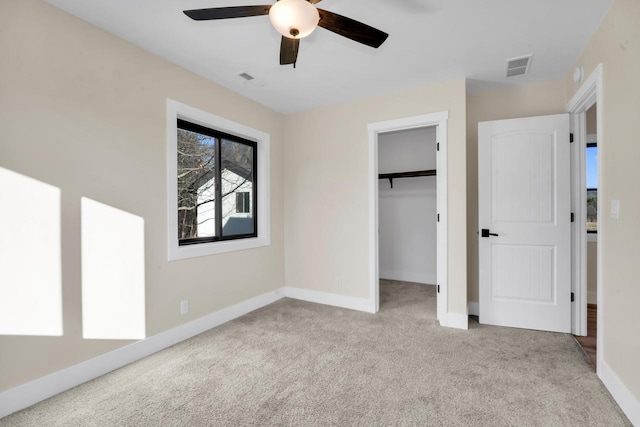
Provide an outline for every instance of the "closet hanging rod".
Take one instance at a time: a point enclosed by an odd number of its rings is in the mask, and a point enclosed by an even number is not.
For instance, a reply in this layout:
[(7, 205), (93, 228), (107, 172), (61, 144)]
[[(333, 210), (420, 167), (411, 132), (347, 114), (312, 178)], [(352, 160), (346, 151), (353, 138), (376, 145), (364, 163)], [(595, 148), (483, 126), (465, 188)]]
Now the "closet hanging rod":
[(435, 168), (430, 170), (414, 171), (407, 172), (403, 172), (389, 173), (379, 174), (379, 179), (388, 179), (390, 183), (391, 188), (393, 188), (393, 179), (398, 178), (405, 178), (427, 176), (436, 176), (436, 172)]

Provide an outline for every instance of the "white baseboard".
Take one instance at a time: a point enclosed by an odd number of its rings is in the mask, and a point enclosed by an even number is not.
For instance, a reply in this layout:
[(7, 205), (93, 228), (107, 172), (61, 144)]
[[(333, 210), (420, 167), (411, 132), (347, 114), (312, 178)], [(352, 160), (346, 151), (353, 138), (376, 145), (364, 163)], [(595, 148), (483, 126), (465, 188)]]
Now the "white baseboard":
[(27, 407), (81, 384), (157, 352), (236, 318), (281, 299), (284, 295), (284, 289), (280, 288), (239, 303), (137, 342), (80, 363), (0, 393), (0, 418)]
[(416, 283), (429, 284), (433, 285), (437, 283), (437, 277), (435, 273), (415, 272), (399, 270), (380, 269), (379, 273), (379, 277), (382, 279), (402, 281), (412, 282)]
[(597, 304), (597, 292), (587, 292), (587, 303), (590, 304)]
[(342, 295), (331, 293), (310, 290), (292, 287), (284, 287), (284, 296), (287, 297), (300, 300), (328, 305), (372, 313), (376, 312), (373, 301), (367, 298), (361, 298)]
[(619, 406), (634, 426), (640, 426), (640, 403), (604, 360), (598, 360), (598, 375)]
[(469, 302), (468, 305), (468, 314), (470, 315), (479, 316), (479, 302)]
[(445, 316), (445, 322), (440, 321), (440, 325), (446, 327), (465, 330), (468, 330), (468, 315), (460, 313), (447, 312)]

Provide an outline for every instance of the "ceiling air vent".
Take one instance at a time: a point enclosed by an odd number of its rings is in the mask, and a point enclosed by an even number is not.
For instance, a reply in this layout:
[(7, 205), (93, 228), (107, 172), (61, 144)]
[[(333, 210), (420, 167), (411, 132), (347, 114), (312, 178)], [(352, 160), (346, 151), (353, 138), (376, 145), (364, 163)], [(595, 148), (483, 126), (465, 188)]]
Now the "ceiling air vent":
[(240, 72), (239, 77), (240, 77), (248, 81), (252, 80), (255, 78), (249, 74), (245, 72), (241, 73)]
[(514, 58), (507, 60), (506, 77), (511, 77), (519, 75), (528, 74), (530, 67), (533, 54), (528, 55)]

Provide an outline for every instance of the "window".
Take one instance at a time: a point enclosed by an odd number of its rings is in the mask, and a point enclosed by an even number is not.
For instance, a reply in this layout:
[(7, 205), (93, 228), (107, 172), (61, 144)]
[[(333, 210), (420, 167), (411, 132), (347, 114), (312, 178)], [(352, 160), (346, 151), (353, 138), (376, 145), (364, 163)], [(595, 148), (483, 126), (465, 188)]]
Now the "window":
[(586, 227), (587, 233), (597, 233), (597, 207), (598, 199), (597, 195), (598, 191), (597, 187), (598, 183), (597, 166), (598, 159), (597, 156), (598, 150), (597, 143), (588, 143), (586, 151), (586, 173), (587, 199)]
[(168, 220), (169, 260), (174, 260), (209, 255), (270, 245), (270, 213), (269, 186), (270, 138), (268, 134), (174, 101), (167, 99), (167, 212)]
[[(177, 118), (177, 167), (178, 197), (177, 204), (179, 245), (185, 245), (258, 236), (256, 216), (251, 210), (248, 202), (250, 194), (255, 192), (257, 166), (255, 153), (256, 143), (245, 139)], [(242, 201), (241, 211), (237, 205), (238, 199)], [(235, 215), (240, 212), (246, 215)], [(257, 207), (254, 202), (253, 211)]]
[(250, 213), (250, 192), (236, 192), (236, 213)]

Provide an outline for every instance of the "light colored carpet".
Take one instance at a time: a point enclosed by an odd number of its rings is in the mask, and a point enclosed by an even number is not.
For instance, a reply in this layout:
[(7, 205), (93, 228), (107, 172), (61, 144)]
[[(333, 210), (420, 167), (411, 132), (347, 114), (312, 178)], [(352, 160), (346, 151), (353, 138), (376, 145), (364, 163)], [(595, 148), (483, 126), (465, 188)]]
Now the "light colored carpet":
[(288, 299), (284, 299), (154, 355), (0, 420), (1, 426), (179, 426), (322, 425), (539, 426), (621, 426), (630, 424), (585, 361), (582, 351), (570, 335), (485, 326), (472, 321), (469, 332), (442, 328), (435, 321), (435, 292), (432, 286), (384, 281), (381, 286), (381, 311), (375, 315)]

